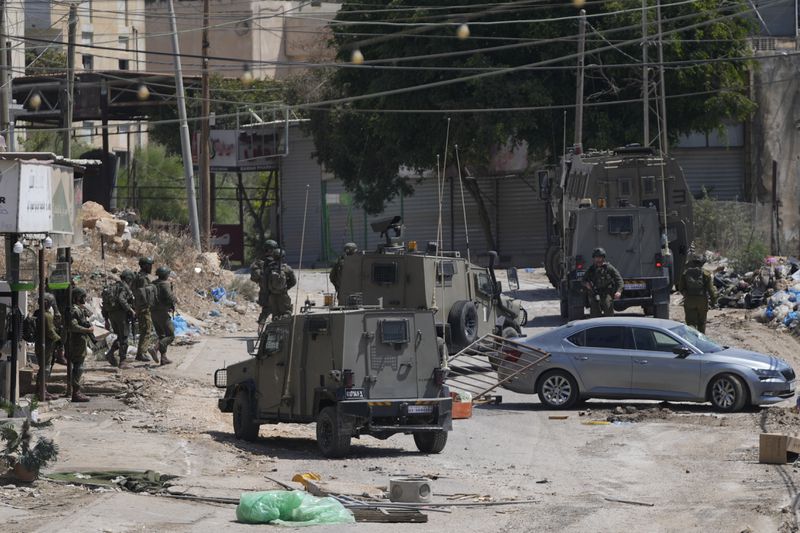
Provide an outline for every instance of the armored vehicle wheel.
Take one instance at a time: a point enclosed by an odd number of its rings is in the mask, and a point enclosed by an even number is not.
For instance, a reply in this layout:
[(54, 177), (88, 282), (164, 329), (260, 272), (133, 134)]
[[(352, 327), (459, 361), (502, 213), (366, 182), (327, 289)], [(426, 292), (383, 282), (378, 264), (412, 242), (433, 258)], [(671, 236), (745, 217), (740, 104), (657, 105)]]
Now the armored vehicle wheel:
[(565, 319), (567, 319), (568, 318), (569, 308), (568, 304), (567, 299), (562, 297), (560, 300), (560, 316)]
[(318, 416), (316, 426), (316, 436), (318, 447), (323, 455), (330, 458), (336, 458), (345, 456), (349, 453), (351, 444), (351, 435), (343, 426), (341, 421), (337, 415), (337, 411), (335, 406), (329, 406), (322, 409)]
[(475, 341), (478, 336), (478, 314), (475, 305), (472, 301), (462, 300), (454, 303), (448, 315), (448, 322), (450, 329), (452, 342), (458, 349), (462, 349)]
[(568, 309), (568, 315), (567, 317), (568, 321), (581, 320), (584, 318), (584, 308), (581, 306), (570, 306)]
[(253, 441), (257, 440), (260, 427), (254, 420), (252, 405), (248, 392), (245, 390), (239, 390), (235, 398), (233, 408), (233, 420), (234, 434), (236, 438), (248, 441)]
[(448, 432), (443, 430), (428, 432), (418, 432), (413, 434), (415, 443), (419, 451), (423, 453), (436, 454), (442, 452), (446, 445), (448, 436)]
[(521, 327), (525, 327), (527, 324), (529, 319), (527, 310), (523, 308), (522, 308), (520, 312), (522, 318), (521, 319), (519, 325)]
[(658, 304), (654, 306), (654, 310), (653, 314), (654, 318), (669, 319), (669, 304)]

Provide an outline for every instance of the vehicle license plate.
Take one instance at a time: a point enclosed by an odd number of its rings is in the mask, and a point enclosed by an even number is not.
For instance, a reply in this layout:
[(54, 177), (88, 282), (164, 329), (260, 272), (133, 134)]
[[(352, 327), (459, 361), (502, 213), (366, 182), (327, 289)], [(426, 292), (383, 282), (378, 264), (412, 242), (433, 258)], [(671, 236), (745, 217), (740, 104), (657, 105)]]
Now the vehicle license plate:
[(433, 405), (408, 405), (408, 414), (429, 414), (433, 412)]
[(646, 283), (642, 281), (631, 281), (629, 282), (625, 282), (624, 285), (624, 289), (627, 290), (642, 290), (646, 289)]
[(345, 389), (345, 399), (364, 399), (364, 389), (356, 388), (352, 388), (350, 389)]

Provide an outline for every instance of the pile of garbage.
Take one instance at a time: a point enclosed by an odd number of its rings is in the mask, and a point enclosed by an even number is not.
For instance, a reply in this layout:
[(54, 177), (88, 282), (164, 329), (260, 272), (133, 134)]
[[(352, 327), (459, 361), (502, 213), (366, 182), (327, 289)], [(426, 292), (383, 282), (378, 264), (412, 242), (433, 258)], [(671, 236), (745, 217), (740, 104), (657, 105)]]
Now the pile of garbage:
[(718, 307), (726, 307), (750, 309), (758, 308), (772, 302), (774, 297), (788, 300), (790, 289), (796, 287), (800, 288), (800, 261), (792, 257), (772, 256), (765, 258), (763, 265), (759, 269), (740, 274), (731, 267), (726, 259), (718, 258), (709, 265), (713, 268), (714, 284), (718, 291)]

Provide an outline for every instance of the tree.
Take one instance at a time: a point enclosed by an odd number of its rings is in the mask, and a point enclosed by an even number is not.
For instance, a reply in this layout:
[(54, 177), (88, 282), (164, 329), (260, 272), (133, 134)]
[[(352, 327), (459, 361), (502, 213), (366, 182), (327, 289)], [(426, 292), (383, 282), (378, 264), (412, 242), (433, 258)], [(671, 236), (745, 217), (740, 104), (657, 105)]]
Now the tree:
[[(435, 113), (441, 110), (545, 106), (551, 109), (535, 111), (452, 113), (450, 143), (459, 145), (462, 166), (485, 169), (493, 146), (526, 140), (532, 156), (556, 162), (564, 132), (562, 107), (575, 104), (575, 58), (541, 68), (518, 68), (509, 73), (335, 105), (311, 108), (309, 127), (315, 141), (318, 160), (346, 186), (369, 213), (378, 213), (396, 194), (410, 192), (411, 184), (397, 176), (400, 166), (421, 170), (433, 168), (444, 143), (447, 113)], [(576, 9), (533, 3), (496, 4), (488, 9), (482, 0), (452, 1), (453, 10), (441, 10), (441, 0), (394, 0), (381, 10), (365, 8), (363, 3), (346, 0), (336, 18), (332, 42), (340, 62), (349, 62), (354, 49), (358, 49), (373, 68), (355, 68), (351, 65), (315, 71), (292, 84), (291, 97), (299, 103), (354, 97), (536, 63), (576, 54)], [(666, 75), (667, 95), (697, 94), (667, 101), (670, 138), (695, 130), (708, 131), (719, 127), (726, 119), (743, 120), (755, 106), (746, 96), (747, 62), (706, 62), (710, 58), (749, 56), (746, 40), (751, 23), (745, 16), (719, 18), (744, 10), (739, 0), (723, 5), (711, 0), (662, 7), (665, 33), (700, 22), (707, 25), (665, 36), (664, 60), (688, 62), (670, 67)], [(627, 0), (591, 5), (591, 13), (616, 13), (593, 19), (587, 33), (587, 57), (586, 102), (624, 101), (641, 98), (641, 44), (621, 45), (597, 53), (591, 50), (641, 38), (641, 1)], [(588, 106), (584, 114), (584, 146), (606, 148), (642, 140), (642, 105)], [(464, 40), (456, 39), (454, 21), (504, 22), (470, 26), (471, 37)], [(408, 23), (450, 22), (439, 26), (392, 27), (375, 22)], [(482, 195), (476, 180), (465, 180), (468, 190), (480, 205)], [(488, 216), (484, 209), (481, 217), (488, 243), (494, 243)], [(651, 37), (656, 32), (654, 10), (648, 10)], [(515, 45), (492, 51), (479, 50), (503, 45)], [(401, 110), (435, 111), (409, 114)], [(545, 22), (522, 22), (532, 20), (552, 19)]]
[(65, 71), (67, 67), (67, 58), (65, 53), (58, 48), (50, 46), (42, 50), (35, 48), (27, 49), (25, 53), (25, 63), (26, 65), (25, 74), (29, 76), (34, 75), (46, 75), (61, 71)]
[(188, 224), (188, 210), (183, 183), (183, 166), (180, 157), (168, 154), (164, 146), (152, 141), (147, 145), (136, 149), (133, 155), (132, 175), (128, 175), (126, 170), (122, 170), (117, 187), (128, 190), (135, 185), (139, 201), (137, 207), (143, 221), (162, 220)]

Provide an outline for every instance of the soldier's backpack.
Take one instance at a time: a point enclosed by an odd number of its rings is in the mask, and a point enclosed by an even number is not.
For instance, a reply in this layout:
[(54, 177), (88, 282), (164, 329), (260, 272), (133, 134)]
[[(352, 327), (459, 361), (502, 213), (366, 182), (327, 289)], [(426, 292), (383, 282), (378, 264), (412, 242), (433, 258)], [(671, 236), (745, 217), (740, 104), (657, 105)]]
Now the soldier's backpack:
[(690, 296), (701, 296), (705, 295), (705, 288), (703, 272), (702, 268), (696, 267), (691, 267), (686, 270), (685, 275), (686, 294)]
[(102, 309), (107, 312), (117, 310), (120, 306), (119, 298), (116, 289), (114, 285), (106, 285), (103, 289), (101, 293)]
[(22, 339), (28, 342), (35, 342), (37, 335), (37, 321), (35, 317), (28, 315), (23, 318), (22, 323)]
[(136, 306), (137, 309), (152, 308), (156, 302), (156, 287), (147, 280), (137, 277), (135, 288), (133, 292)]
[(268, 277), (268, 288), (271, 294), (280, 294), (286, 291), (287, 287), (287, 278), (283, 268), (278, 267), (271, 270)]

